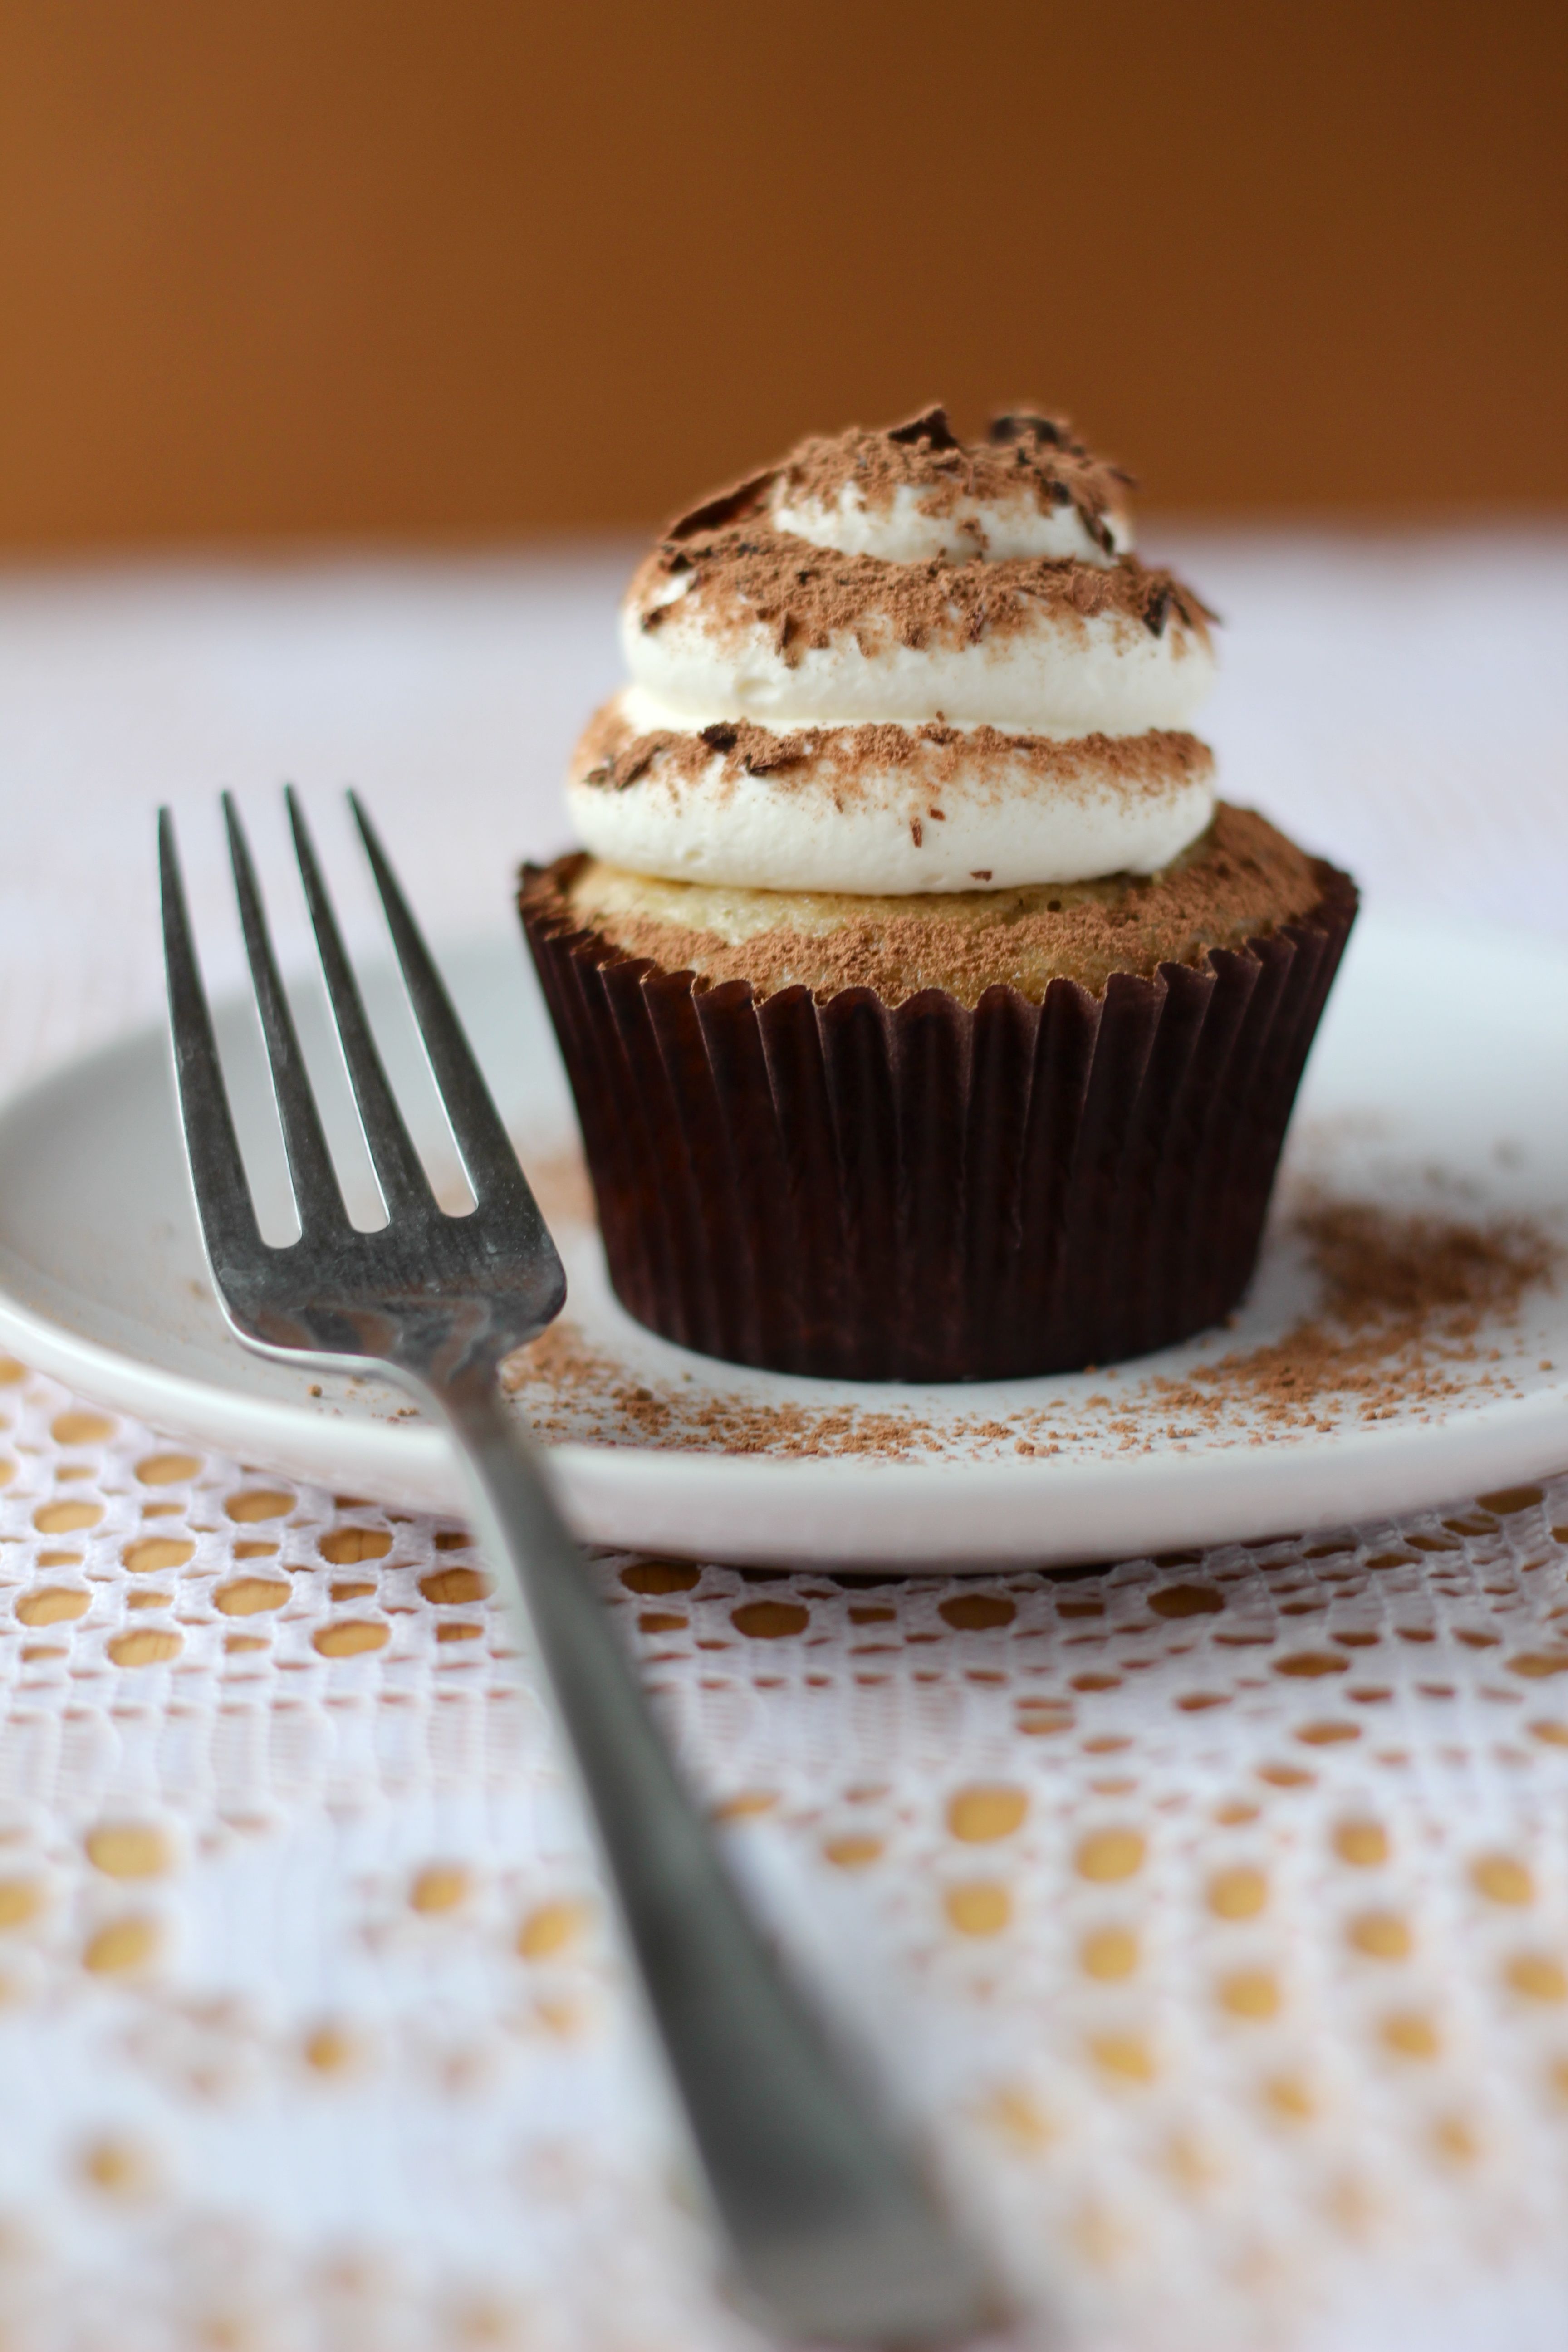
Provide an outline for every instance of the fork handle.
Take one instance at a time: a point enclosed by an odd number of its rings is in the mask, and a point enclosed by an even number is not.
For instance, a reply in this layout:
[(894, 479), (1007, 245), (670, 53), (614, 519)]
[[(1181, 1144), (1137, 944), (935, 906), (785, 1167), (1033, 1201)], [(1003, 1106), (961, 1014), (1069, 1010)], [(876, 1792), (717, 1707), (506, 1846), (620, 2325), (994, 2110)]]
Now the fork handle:
[(504, 1407), (492, 1380), (473, 1375), (435, 1395), (468, 1460), (485, 1549), (510, 1565), (598, 1834), (599, 1845), (741, 2286), (783, 2332), (830, 2344), (912, 2344), (946, 2340), (981, 2326), (989, 2309), (976, 2266), (895, 2135), (835, 2061), (821, 2032), (787, 1984), (746, 1910), (653, 1722), (633, 1669), (554, 1501), (545, 1472)]

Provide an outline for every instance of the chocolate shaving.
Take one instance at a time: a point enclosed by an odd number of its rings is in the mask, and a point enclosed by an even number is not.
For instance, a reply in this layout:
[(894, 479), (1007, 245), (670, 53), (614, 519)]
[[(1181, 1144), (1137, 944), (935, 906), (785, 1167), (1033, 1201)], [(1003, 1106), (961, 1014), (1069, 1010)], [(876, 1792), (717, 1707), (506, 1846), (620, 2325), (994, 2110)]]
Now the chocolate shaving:
[(886, 437), (890, 442), (901, 445), (923, 444), (935, 450), (958, 450), (962, 446), (952, 432), (945, 406), (934, 404), (899, 425), (887, 428)]
[(699, 533), (721, 529), (759, 510), (777, 475), (777, 468), (769, 468), (750, 477), (699, 504), (665, 527), (663, 540), (678, 542)]
[(667, 734), (650, 734), (637, 738), (614, 755), (597, 758), (584, 774), (584, 782), (619, 792), (630, 788), (653, 768), (660, 756), (683, 739)]
[[(994, 415), (988, 427), (987, 441), (995, 446), (1011, 447), (1020, 458), (1026, 451), (1038, 452), (1047, 448), (1063, 453), (1086, 467), (1094, 467), (1129, 489), (1138, 487), (1133, 474), (1112, 461), (1098, 459), (1076, 434), (1067, 419), (1031, 410), (1020, 410)], [(1058, 484), (1058, 495), (1068, 494), (1065, 481)]]
[(986, 438), (993, 444), (1006, 446), (1026, 442), (1043, 443), (1053, 447), (1072, 446), (1072, 438), (1066, 420), (1054, 418), (1037, 412), (1021, 410), (996, 415), (990, 422)]

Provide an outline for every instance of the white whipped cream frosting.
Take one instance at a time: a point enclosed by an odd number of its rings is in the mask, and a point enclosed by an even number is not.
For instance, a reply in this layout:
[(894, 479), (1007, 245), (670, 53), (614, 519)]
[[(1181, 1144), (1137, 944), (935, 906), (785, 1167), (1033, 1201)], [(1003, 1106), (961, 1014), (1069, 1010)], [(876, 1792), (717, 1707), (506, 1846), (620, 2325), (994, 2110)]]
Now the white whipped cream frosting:
[[(934, 742), (913, 730), (885, 750), (876, 739), (844, 742), (828, 730), (785, 768), (757, 772), (719, 748), (683, 761), (656, 757), (628, 788), (579, 779), (570, 787), (572, 810), (585, 845), (608, 864), (664, 878), (759, 888), (889, 896), (1088, 879), (1109, 871), (1156, 872), (1208, 824), (1214, 803), (1212, 757), (1190, 737), (1160, 738), (1168, 759), (1148, 758), (1131, 780), (1116, 740), (1100, 735), (1062, 742), (979, 729), (942, 728)], [(629, 742), (684, 736), (683, 721), (629, 688), (609, 709)]]
[(1185, 727), (1213, 686), (1214, 660), (1206, 640), (1172, 623), (1157, 636), (1141, 621), (1116, 612), (1085, 616), (1040, 604), (1010, 634), (962, 646), (881, 644), (864, 650), (848, 633), (792, 656), (778, 648), (775, 632), (760, 621), (740, 646), (711, 625), (700, 593), (667, 599), (658, 628), (647, 633), (636, 607), (622, 612), (622, 646), (634, 684), (669, 723), (690, 729), (721, 718), (746, 719), (785, 730), (808, 726), (943, 720), (1067, 739), (1098, 731), (1116, 735)]
[(1109, 565), (1133, 546), (1131, 529), (1126, 515), (1110, 511), (1104, 520), (1110, 550), (1096, 540), (1071, 500), (1046, 509), (1025, 491), (1009, 499), (959, 497), (945, 512), (931, 514), (916, 485), (900, 484), (888, 506), (869, 506), (863, 491), (851, 482), (828, 499), (795, 496), (782, 479), (773, 490), (769, 509), (773, 527), (816, 545), (897, 562), (1037, 556)]
[[(824, 644), (783, 644), (775, 615), (747, 616), (699, 564), (638, 579), (622, 614), (622, 642), (632, 683), (585, 735), (568, 781), (569, 807), (582, 842), (599, 859), (637, 873), (753, 888), (882, 895), (961, 890), (1160, 870), (1207, 827), (1215, 804), (1212, 759), (1185, 729), (1214, 679), (1213, 654), (1203, 621), (1174, 606), (1153, 625), (1135, 611), (1081, 611), (1063, 597), (1020, 594), (1006, 574), (998, 590), (1018, 599), (1005, 627), (900, 643), (894, 626), (833, 627)], [(954, 494), (951, 463), (939, 498), (913, 480), (868, 499), (852, 479), (811, 496), (782, 467), (752, 509), (753, 528), (889, 566), (994, 565), (1022, 558), (1109, 571), (1130, 562), (1131, 530), (1119, 505), (1096, 514), (1059, 493), (1055, 503), (1006, 481), (990, 496)], [(793, 740), (755, 763), (692, 740), (727, 721)], [(674, 743), (683, 757), (647, 757), (628, 782), (604, 757), (606, 725), (617, 743)], [(1130, 760), (1116, 739), (1148, 738)], [(943, 740), (933, 746), (918, 731), (935, 723)], [(846, 742), (840, 730), (879, 730)]]

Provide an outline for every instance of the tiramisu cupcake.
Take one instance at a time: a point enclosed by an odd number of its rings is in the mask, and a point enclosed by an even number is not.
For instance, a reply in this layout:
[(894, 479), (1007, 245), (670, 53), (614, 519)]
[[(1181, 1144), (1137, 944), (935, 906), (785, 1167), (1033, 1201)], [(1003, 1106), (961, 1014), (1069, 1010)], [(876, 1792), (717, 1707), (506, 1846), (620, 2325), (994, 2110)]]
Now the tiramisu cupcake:
[(568, 800), (585, 851), (524, 874), (521, 909), (578, 1104), (612, 1281), (627, 1310), (669, 1339), (747, 1364), (868, 1379), (994, 1378), (1103, 1363), (1169, 1344), (1223, 1317), (1247, 1286), (1301, 1067), (1357, 904), (1353, 884), (1253, 814), (1216, 801), (1211, 751), (1188, 728), (1214, 674), (1209, 613), (1187, 588), (1133, 555), (1123, 477), (1047, 415), (1004, 415), (971, 446), (936, 408), (898, 428), (822, 438), (674, 522), (632, 581), (622, 622), (631, 683), (592, 720), (572, 764)]

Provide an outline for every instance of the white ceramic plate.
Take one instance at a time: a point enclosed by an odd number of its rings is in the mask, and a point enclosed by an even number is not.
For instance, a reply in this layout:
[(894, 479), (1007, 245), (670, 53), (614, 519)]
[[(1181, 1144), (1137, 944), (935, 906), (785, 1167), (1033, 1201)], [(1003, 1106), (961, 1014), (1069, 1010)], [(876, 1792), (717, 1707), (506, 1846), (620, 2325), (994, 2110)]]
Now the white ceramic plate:
[[(1245, 1369), (1312, 1312), (1319, 1281), (1298, 1218), (1303, 1200), (1324, 1197), (1385, 1220), (1521, 1221), (1562, 1237), (1568, 1225), (1568, 957), (1534, 943), (1472, 939), (1366, 919), (1357, 931), (1312, 1059), (1258, 1279), (1235, 1328), (1110, 1373), (928, 1389), (819, 1381), (737, 1370), (659, 1342), (625, 1317), (609, 1293), (575, 1154), (575, 1129), (561, 1069), (520, 943), (504, 937), (455, 948), (442, 961), (569, 1265), (569, 1306), (518, 1395), (552, 1449), (571, 1515), (584, 1537), (607, 1544), (754, 1562), (814, 1562), (931, 1570), (1126, 1556), (1360, 1520), (1519, 1481), (1568, 1462), (1568, 1286), (1540, 1280), (1467, 1339), (1407, 1329), (1383, 1369), (1436, 1364), (1436, 1379), (1370, 1419), (1363, 1395), (1331, 1397), (1302, 1428), (1261, 1416)], [(256, 1465), (418, 1508), (461, 1509), (460, 1471), (443, 1436), (395, 1391), (374, 1383), (322, 1385), (249, 1355), (228, 1336), (210, 1296), (188, 1202), (163, 1035), (148, 1031), (59, 1071), (0, 1112), (0, 1341), (82, 1393)], [(289, 1229), (286, 1191), (249, 1008), (230, 1005), (218, 1024), (265, 1228), (280, 1238)], [(369, 1000), (433, 1168), (455, 1166), (393, 985), (374, 976)], [(299, 995), (308, 1049), (360, 1202), (373, 1199), (318, 998)], [(1240, 1379), (1212, 1369), (1240, 1355)]]

